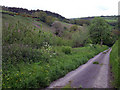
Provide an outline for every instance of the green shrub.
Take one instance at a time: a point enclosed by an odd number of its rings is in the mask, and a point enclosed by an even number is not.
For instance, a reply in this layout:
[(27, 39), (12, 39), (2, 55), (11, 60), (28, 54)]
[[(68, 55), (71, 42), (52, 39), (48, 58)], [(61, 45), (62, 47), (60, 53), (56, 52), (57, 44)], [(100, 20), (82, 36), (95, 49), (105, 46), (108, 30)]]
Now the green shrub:
[(80, 47), (85, 45), (85, 43), (87, 40), (89, 36), (88, 31), (87, 29), (84, 29), (84, 31), (77, 31), (73, 33), (72, 33), (71, 37), (72, 35), (71, 39), (73, 40), (73, 47)]
[(47, 16), (45, 19), (45, 23), (46, 23), (51, 26), (54, 21), (54, 18), (51, 16)]
[(8, 66), (17, 65), (22, 62), (28, 63), (39, 62), (39, 61), (44, 59), (44, 56), (43, 58), (41, 50), (37, 49), (34, 49), (32, 48), (28, 45), (24, 45), (12, 44), (14, 45), (4, 46), (3, 49), (3, 55), (2, 53), (3, 59), (2, 58), (3, 66), (3, 70), (8, 70), (6, 69), (10, 67)]
[(62, 52), (64, 52), (66, 54), (71, 54), (71, 47), (67, 46), (62, 46)]
[(71, 26), (70, 30), (71, 32), (74, 31), (78, 30), (78, 26), (76, 25), (72, 25), (74, 26)]

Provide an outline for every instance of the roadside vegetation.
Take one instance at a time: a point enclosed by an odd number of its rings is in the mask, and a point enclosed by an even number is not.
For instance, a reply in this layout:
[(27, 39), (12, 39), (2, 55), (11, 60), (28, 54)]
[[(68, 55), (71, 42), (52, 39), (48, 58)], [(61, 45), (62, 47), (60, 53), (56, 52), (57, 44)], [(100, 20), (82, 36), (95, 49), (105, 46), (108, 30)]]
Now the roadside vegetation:
[[(43, 88), (48, 87), (50, 83), (59, 78), (63, 76), (72, 70), (73, 70), (80, 66), (80, 65), (85, 64), (88, 60), (104, 50), (108, 49), (107, 45), (111, 45), (115, 43), (116, 38), (112, 30), (108, 30), (108, 29), (112, 29), (104, 20), (100, 18), (96, 18), (91, 22), (88, 23), (90, 24), (85, 24), (89, 22), (83, 20), (84, 24), (85, 25), (80, 26), (80, 24), (75, 24), (66, 23), (61, 21), (57, 18), (52, 17), (46, 14), (42, 11), (40, 12), (36, 12), (32, 13), (30, 18), (29, 14), (19, 15), (19, 13), (16, 13), (8, 12), (3, 11), (3, 23), (2, 27), (3, 29), (2, 35), (3, 35), (2, 39), (3, 44), (2, 53), (2, 70), (3, 68), (2, 76), (3, 78), (2, 83), (2, 87), (5, 88)], [(99, 30), (104, 29), (101, 27), (101, 23), (103, 23), (104, 27), (107, 31), (107, 33), (102, 31), (103, 32), (98, 32), (96, 26), (97, 25), (99, 25)], [(92, 36), (96, 33), (101, 33), (98, 38)], [(107, 36), (102, 35), (104, 32)], [(109, 42), (106, 40), (109, 39)], [(93, 29), (93, 34), (92, 32)]]
[[(9, 65), (6, 65), (6, 63), (4, 63), (3, 74), (3, 88), (8, 88), (12, 87), (21, 88), (21, 87), (23, 88), (27, 87), (31, 88), (36, 87), (42, 87), (42, 88), (47, 86), (53, 81), (63, 76), (72, 70), (73, 70), (80, 66), (81, 65), (86, 63), (89, 59), (93, 57), (100, 52), (108, 48), (105, 46), (101, 47), (100, 45), (96, 45), (95, 48), (90, 46), (86, 47), (76, 48), (69, 50), (71, 48), (65, 47), (64, 47), (66, 51), (63, 51), (63, 47), (57, 47), (51, 50), (55, 50), (55, 52), (51, 53), (47, 53), (48, 51), (52, 51), (50, 50), (47, 51), (48, 48), (43, 52), (39, 49), (35, 50), (36, 51), (32, 50), (32, 53), (28, 48), (28, 52), (27, 50), (26, 54), (31, 52), (31, 56), (30, 54), (29, 57), (24, 57), (21, 55), (19, 53), (23, 53), (24, 52), (24, 48), (21, 50), (18, 49), (18, 51), (20, 52), (15, 54), (16, 55), (15, 60), (11, 60), (7, 61), (12, 63), (9, 63)], [(40, 56), (39, 55), (41, 54), (39, 53), (43, 53), (45, 55)], [(21, 56), (21, 60), (20, 57), (19, 59), (17, 55)], [(27, 59), (28, 58), (32, 61), (27, 61)], [(11, 59), (10, 56), (9, 59)], [(15, 62), (15, 65), (12, 64), (14, 64)], [(59, 52), (58, 50), (59, 48)], [(37, 57), (39, 56), (39, 58)], [(13, 63), (12, 62), (11, 61), (13, 61)]]
[[(118, 41), (113, 45), (112, 50), (110, 56), (110, 63), (112, 67), (112, 70), (111, 70), (113, 74), (114, 79), (113, 77), (114, 81), (112, 83), (114, 87), (119, 88), (120, 88), (120, 59), (118, 55), (119, 55), (119, 47), (118, 49), (119, 45), (119, 41)], [(119, 40), (120, 40), (120, 39), (119, 38)]]

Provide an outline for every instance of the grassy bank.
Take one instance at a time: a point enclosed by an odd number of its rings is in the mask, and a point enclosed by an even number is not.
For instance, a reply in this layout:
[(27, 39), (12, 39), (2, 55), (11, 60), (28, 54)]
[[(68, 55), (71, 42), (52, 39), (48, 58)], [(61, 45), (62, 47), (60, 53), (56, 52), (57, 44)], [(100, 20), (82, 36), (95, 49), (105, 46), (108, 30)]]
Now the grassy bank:
[(110, 56), (110, 63), (112, 67), (112, 69), (114, 80), (112, 84), (114, 84), (112, 85), (116, 87), (116, 88), (120, 87), (120, 65), (119, 67), (120, 64), (118, 54), (118, 41), (115, 41), (117, 42), (113, 45), (112, 50)]

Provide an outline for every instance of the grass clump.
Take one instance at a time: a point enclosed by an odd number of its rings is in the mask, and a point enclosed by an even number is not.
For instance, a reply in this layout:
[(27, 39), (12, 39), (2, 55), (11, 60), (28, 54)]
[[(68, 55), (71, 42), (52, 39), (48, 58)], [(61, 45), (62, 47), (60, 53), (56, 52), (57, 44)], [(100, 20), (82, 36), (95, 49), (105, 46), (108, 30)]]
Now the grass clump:
[(99, 62), (97, 61), (95, 62), (92, 63), (94, 64), (99, 64)]
[(103, 54), (106, 54), (108, 52), (103, 52)]
[(79, 88), (82, 88), (82, 85), (80, 85)]

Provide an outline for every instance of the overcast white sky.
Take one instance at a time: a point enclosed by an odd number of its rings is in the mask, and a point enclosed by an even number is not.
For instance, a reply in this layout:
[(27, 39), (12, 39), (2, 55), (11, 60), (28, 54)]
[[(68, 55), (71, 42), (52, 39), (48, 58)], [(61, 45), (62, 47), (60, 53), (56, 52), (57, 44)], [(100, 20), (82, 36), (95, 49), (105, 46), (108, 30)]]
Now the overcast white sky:
[(45, 10), (58, 13), (59, 14), (67, 18), (75, 18), (82, 17), (93, 16), (110, 15), (117, 15), (118, 13), (118, 4), (119, 0), (0, 0), (0, 5), (3, 5), (11, 7), (19, 7), (26, 8), (30, 10), (32, 9), (32, 10), (36, 9)]

